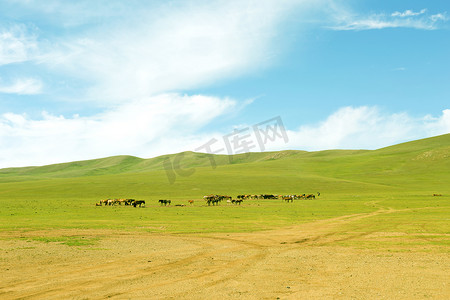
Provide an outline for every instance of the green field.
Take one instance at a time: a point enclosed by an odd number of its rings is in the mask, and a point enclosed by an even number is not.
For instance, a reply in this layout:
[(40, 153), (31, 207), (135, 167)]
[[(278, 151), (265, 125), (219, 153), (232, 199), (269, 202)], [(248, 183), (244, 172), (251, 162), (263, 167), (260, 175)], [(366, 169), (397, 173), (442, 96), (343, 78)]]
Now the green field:
[[(450, 134), (411, 142), (372, 151), (364, 150), (334, 150), (314, 152), (288, 151), (243, 154), (232, 157), (186, 152), (180, 162), (181, 170), (173, 183), (169, 182), (163, 162), (167, 158), (174, 162), (175, 156), (165, 156), (149, 159), (123, 156), (38, 167), (0, 169), (0, 231), (73, 228), (84, 229), (112, 229), (178, 233), (239, 232), (264, 230), (352, 214), (373, 212), (382, 209), (391, 209), (397, 212), (365, 218), (349, 226), (348, 231), (375, 231), (429, 234), (437, 238), (428, 238), (426, 243), (448, 244), (450, 210)], [(223, 203), (219, 206), (207, 206), (201, 198), (207, 194), (225, 194), (235, 197), (239, 194), (300, 194), (321, 192), (316, 200), (297, 200), (292, 203), (285, 203), (281, 200), (246, 200), (240, 207)], [(132, 198), (146, 200), (146, 208), (135, 208), (127, 206), (96, 207), (95, 203), (104, 198)], [(172, 199), (172, 204), (169, 208), (157, 204), (158, 199)], [(193, 172), (190, 176), (178, 176), (185, 170)], [(212, 168), (210, 162), (212, 157), (218, 167)], [(190, 199), (196, 200), (193, 206), (187, 205)], [(184, 208), (173, 204), (187, 204)]]

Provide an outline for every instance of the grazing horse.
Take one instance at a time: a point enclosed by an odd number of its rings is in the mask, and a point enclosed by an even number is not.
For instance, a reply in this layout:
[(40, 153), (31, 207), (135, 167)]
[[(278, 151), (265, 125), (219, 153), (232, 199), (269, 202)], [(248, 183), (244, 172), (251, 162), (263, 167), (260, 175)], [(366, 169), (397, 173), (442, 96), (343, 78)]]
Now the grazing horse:
[(315, 199), (315, 195), (314, 194), (310, 194), (306, 196), (306, 199), (311, 199), (311, 198)]
[(241, 199), (237, 200), (232, 200), (230, 201), (234, 204), (239, 204), (239, 205), (244, 201)]
[(100, 206), (104, 204), (106, 206), (108, 204), (108, 200), (111, 200), (109, 199), (103, 199), (105, 200), (100, 200), (99, 202)]
[(165, 207), (168, 203), (169, 206), (171, 204), (171, 200), (160, 200), (158, 201), (162, 206), (164, 204)]
[(127, 199), (118, 199), (117, 202), (119, 205), (122, 205), (122, 203), (125, 205), (127, 205)]
[(282, 199), (286, 202), (293, 202), (294, 198), (294, 196), (289, 195), (287, 196), (283, 196)]
[(133, 205), (133, 204), (135, 201), (135, 199), (125, 199), (125, 205)]
[(135, 200), (136, 199), (118, 199), (117, 201), (119, 202), (116, 202), (120, 205), (122, 205), (122, 202), (125, 206), (129, 205), (133, 205), (133, 204)]
[(135, 207), (137, 207), (139, 205), (140, 208), (142, 204), (144, 207), (145, 205), (145, 201), (143, 200), (135, 200), (132, 205)]
[(433, 196), (442, 196), (442, 194), (433, 194)]
[(277, 199), (277, 196), (272, 194), (264, 194), (260, 196), (264, 199)]
[(211, 203), (214, 205), (218, 204), (218, 202), (222, 200), (222, 196), (214, 195), (208, 195), (203, 197), (206, 202), (210, 207)]
[(216, 205), (218, 205), (221, 200), (221, 199), (214, 197), (210, 198), (209, 197), (206, 201), (209, 207), (210, 206), (212, 202), (213, 206)]

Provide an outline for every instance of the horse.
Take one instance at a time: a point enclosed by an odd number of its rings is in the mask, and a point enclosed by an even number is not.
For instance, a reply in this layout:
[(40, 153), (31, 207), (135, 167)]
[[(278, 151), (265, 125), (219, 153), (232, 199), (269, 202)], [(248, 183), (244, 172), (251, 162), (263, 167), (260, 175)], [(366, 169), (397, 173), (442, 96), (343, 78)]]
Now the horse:
[(104, 203), (105, 207), (108, 203), (108, 200), (111, 200), (109, 199), (103, 199), (105, 200), (100, 200), (99, 203), (101, 207)]
[(125, 205), (132, 205), (135, 201), (135, 199), (125, 199)]
[(122, 203), (125, 205), (127, 205), (127, 199), (118, 199), (117, 202), (119, 205), (122, 205)]
[(218, 204), (219, 202), (223, 200), (224, 196), (214, 195), (208, 195), (203, 197), (206, 202), (210, 207), (211, 203), (214, 205)]
[(293, 196), (283, 196), (283, 198), (282, 199), (286, 202), (293, 202), (294, 198)]
[(139, 205), (140, 208), (142, 204), (144, 207), (145, 205), (145, 201), (143, 200), (135, 200), (132, 205), (135, 207), (137, 207)]
[(158, 201), (162, 206), (164, 203), (165, 207), (168, 203), (170, 205), (171, 204), (171, 200), (160, 200)]

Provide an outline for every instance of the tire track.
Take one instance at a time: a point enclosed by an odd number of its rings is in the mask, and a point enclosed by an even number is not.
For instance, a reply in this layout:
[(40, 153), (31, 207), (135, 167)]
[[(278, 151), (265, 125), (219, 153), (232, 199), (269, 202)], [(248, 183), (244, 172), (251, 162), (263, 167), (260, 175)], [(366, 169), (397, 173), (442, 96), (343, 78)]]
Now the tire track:
[[(113, 290), (119, 283), (138, 281), (143, 277), (155, 274), (157, 278), (161, 274), (169, 274), (174, 270), (180, 271), (188, 269), (191, 265), (203, 262), (207, 263), (210, 257), (219, 258), (222, 253), (250, 252), (254, 250), (254, 246), (244, 241), (237, 241), (227, 240), (228, 247), (222, 250), (224, 239), (219, 239), (207, 237), (196, 238), (192, 237), (186, 238), (184, 237), (179, 239), (188, 240), (201, 246), (201, 250), (187, 257), (171, 262), (150, 267), (143, 267), (139, 264), (126, 268), (130, 263), (137, 260), (141, 260), (145, 256), (133, 257), (123, 260), (117, 260), (86, 268), (78, 268), (69, 272), (60, 272), (54, 275), (42, 278), (18, 282), (12, 286), (8, 286), (8, 290), (3, 289), (0, 295), (7, 296), (15, 292), (20, 288), (19, 294), (21, 298), (57, 298), (62, 294), (69, 295), (74, 292), (79, 291), (80, 287), (89, 288), (90, 293), (97, 291)], [(186, 278), (186, 272), (181, 272), (182, 276), (179, 278), (172, 277), (165, 280), (159, 280), (151, 285), (147, 285), (142, 288), (133, 288), (133, 292), (165, 286), (173, 285), (175, 280), (177, 282), (197, 280), (214, 276), (218, 278), (215, 282), (223, 281), (223, 277), (218, 275), (225, 270), (235, 270), (237, 266), (241, 266), (245, 263), (247, 264), (264, 256), (261, 252), (256, 254), (232, 259), (225, 262), (220, 265), (208, 265), (207, 269), (192, 273)], [(95, 272), (103, 274), (93, 279), (85, 279)], [(110, 294), (109, 297), (126, 294), (127, 292)], [(41, 289), (41, 291), (31, 292), (23, 291), (26, 286), (26, 290)], [(57, 283), (58, 287), (52, 288), (55, 279), (60, 279)], [(228, 275), (230, 278), (234, 276), (235, 272)], [(186, 290), (181, 293), (188, 293), (192, 290)], [(216, 283), (209, 281), (209, 286)], [(106, 274), (116, 274), (112, 276)], [(218, 240), (223, 243), (217, 243)]]
[[(19, 280), (14, 283), (0, 287), (0, 298), (45, 299), (73, 298), (82, 296), (94, 299), (115, 298), (133, 298), (137, 295), (155, 291), (155, 297), (164, 298), (188, 298), (200, 290), (204, 292), (234, 281), (245, 280), (250, 273), (255, 271), (255, 265), (262, 264), (272, 259), (294, 249), (330, 245), (337, 242), (355, 239), (369, 235), (378, 230), (367, 230), (357, 233), (345, 232), (345, 225), (367, 218), (400, 212), (422, 209), (440, 209), (431, 207), (399, 209), (380, 206), (377, 201), (372, 201), (367, 204), (379, 208), (374, 212), (353, 214), (322, 220), (282, 229), (260, 232), (228, 234), (229, 236), (218, 234), (196, 236), (192, 235), (177, 235), (131, 234), (126, 237), (132, 240), (151, 239), (157, 237), (163, 239), (171, 239), (171, 243), (184, 245), (185, 253), (180, 254), (175, 250), (159, 250), (154, 253), (146, 253), (145, 249), (136, 254), (113, 259), (109, 257), (93, 262), (91, 266), (76, 267), (66, 271), (61, 266), (52, 273), (26, 280)], [(149, 267), (145, 262), (151, 256), (152, 262), (161, 261), (168, 255), (171, 261)], [(121, 235), (115, 235), (109, 239), (120, 239)]]

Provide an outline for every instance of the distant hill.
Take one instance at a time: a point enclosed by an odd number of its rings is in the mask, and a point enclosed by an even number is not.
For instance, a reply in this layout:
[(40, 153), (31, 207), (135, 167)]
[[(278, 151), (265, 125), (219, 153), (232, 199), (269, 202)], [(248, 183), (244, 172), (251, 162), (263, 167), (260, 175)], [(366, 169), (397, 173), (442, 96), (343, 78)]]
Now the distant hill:
[[(153, 191), (166, 189), (191, 190), (208, 191), (226, 189), (222, 186), (227, 185), (237, 192), (245, 190), (256, 192), (267, 186), (267, 192), (274, 190), (290, 190), (303, 187), (313, 190), (327, 188), (335, 191), (346, 190), (355, 185), (362, 189), (369, 188), (413, 188), (420, 184), (423, 188), (438, 189), (436, 188), (450, 189), (450, 133), (440, 136), (404, 143), (376, 150), (332, 150), (312, 152), (289, 150), (285, 151), (241, 154), (232, 156), (187, 152), (181, 154), (167, 155), (146, 159), (130, 156), (120, 156), (35, 167), (12, 168), (0, 169), (0, 184), (29, 181), (45, 181), (63, 186), (85, 182), (98, 182), (100, 191), (120, 189), (122, 185), (133, 182), (126, 188), (136, 194), (146, 194), (147, 189), (130, 188), (142, 181), (152, 185)], [(184, 170), (195, 172), (190, 177), (177, 170), (173, 172), (178, 185), (170, 186), (163, 162), (168, 159), (172, 163), (176, 157), (182, 157), (180, 166)], [(211, 165), (212, 158), (217, 166), (214, 170)]]

